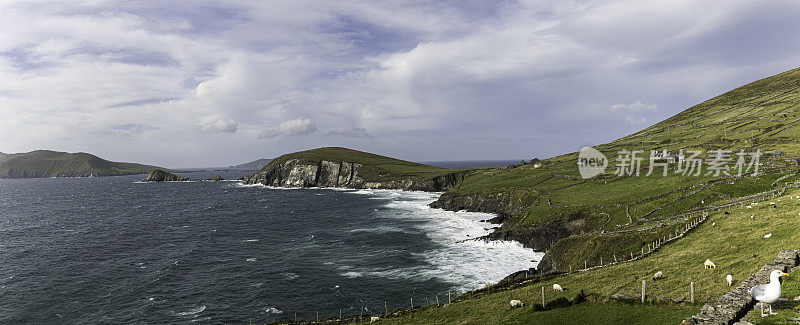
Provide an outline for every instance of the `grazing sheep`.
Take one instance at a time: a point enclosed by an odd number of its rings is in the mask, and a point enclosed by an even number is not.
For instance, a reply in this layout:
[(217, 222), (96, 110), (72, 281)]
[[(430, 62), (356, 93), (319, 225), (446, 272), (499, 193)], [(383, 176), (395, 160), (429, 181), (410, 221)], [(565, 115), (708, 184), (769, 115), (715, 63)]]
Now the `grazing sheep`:
[(563, 288), (558, 284), (553, 284), (553, 286), (552, 286), (554, 291), (556, 291), (563, 292)]
[(749, 205), (747, 206), (746, 207), (746, 208), (751, 209), (753, 208), (751, 207), (753, 206)]
[(750, 218), (752, 220), (754, 220), (754, 215), (751, 215)]
[(716, 224), (717, 223), (712, 223), (711, 225), (713, 228)]
[(704, 265), (705, 269), (716, 268), (716, 267), (715, 263), (710, 260), (711, 259), (707, 259), (704, 263)]
[(729, 286), (732, 286), (733, 280), (733, 278), (731, 274), (729, 274), (726, 276), (726, 280)]
[(660, 271), (656, 272), (653, 276), (653, 279), (654, 281), (660, 279), (664, 278), (663, 277), (663, 275), (662, 271)]
[(380, 317), (376, 316), (372, 316), (370, 319), (370, 323), (376, 322), (380, 320)]
[(511, 300), (510, 303), (511, 307), (524, 307), (524, 304), (519, 300)]
[(764, 238), (768, 238), (767, 239), (771, 237), (772, 235), (773, 234), (769, 233), (765, 235), (764, 234)]

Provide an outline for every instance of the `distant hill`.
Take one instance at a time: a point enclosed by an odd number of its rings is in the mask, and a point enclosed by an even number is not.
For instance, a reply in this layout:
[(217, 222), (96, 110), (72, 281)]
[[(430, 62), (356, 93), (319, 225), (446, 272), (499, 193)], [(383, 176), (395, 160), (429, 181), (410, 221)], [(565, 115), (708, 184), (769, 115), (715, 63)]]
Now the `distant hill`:
[(0, 153), (0, 178), (35, 178), (58, 177), (88, 177), (111, 176), (138, 174), (145, 174), (159, 167), (139, 164), (109, 161), (87, 153), (70, 153), (45, 150), (38, 150), (26, 153), (8, 154)]
[(326, 187), (402, 189), (439, 191), (451, 187), (457, 180), (466, 176), (465, 171), (436, 167), (339, 147), (326, 147), (286, 154), (272, 160), (258, 172), (243, 179), (245, 183), (287, 187)]
[(252, 170), (259, 170), (269, 163), (271, 159), (270, 159), (262, 158), (264, 159), (260, 159), (246, 163), (228, 167), (233, 169)]

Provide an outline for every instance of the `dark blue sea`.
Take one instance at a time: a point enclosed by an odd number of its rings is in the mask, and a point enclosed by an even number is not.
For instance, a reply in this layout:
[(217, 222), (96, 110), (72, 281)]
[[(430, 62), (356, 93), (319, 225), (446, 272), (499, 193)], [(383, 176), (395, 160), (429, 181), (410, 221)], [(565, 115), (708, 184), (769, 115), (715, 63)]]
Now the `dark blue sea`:
[[(281, 189), (243, 185), (236, 181), (205, 182), (142, 183), (143, 175), (118, 177), (0, 180), (0, 324), (62, 324), (131, 323), (170, 324), (266, 322), (294, 319), (315, 320), (317, 311), (321, 318), (361, 313), (383, 313), (385, 301), (390, 309), (409, 306), (412, 296), (416, 305), (446, 300), (449, 290), (453, 295), (494, 282), (515, 271), (535, 266), (542, 255), (512, 242), (487, 242), (466, 240), (488, 233), (494, 225), (480, 221), (493, 217), (487, 214), (443, 211), (426, 206), (440, 194), (434, 193), (371, 190)], [(208, 178), (218, 174), (227, 179), (236, 179), (247, 173), (214, 171), (180, 174), (192, 178)]]

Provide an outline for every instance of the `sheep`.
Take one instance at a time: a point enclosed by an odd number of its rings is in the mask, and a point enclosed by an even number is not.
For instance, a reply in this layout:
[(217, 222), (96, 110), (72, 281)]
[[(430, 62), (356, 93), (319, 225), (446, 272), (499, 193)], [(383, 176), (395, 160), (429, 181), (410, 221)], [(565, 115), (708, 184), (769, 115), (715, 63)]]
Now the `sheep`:
[(773, 234), (769, 233), (763, 236), (765, 237), (763, 238), (767, 239), (771, 237), (772, 235)]
[(517, 307), (524, 307), (524, 303), (519, 300), (512, 300), (511, 299), (510, 304), (512, 308)]
[(731, 274), (729, 274), (726, 276), (726, 280), (729, 286), (732, 286), (733, 280), (733, 278)]
[(563, 292), (563, 288), (558, 284), (556, 283), (555, 285), (554, 283), (552, 287), (554, 291), (556, 291)]
[(653, 276), (653, 279), (654, 281), (660, 279), (664, 278), (663, 277), (663, 275), (662, 271), (660, 271), (656, 272)]
[(370, 323), (376, 322), (380, 320), (380, 317), (376, 316), (372, 316), (370, 319)]
[(717, 223), (712, 223), (711, 225), (713, 228), (716, 224)]
[(754, 220), (755, 216), (753, 215), (751, 215), (750, 218), (752, 220)]
[(710, 260), (711, 259), (707, 259), (704, 263), (704, 265), (705, 269), (716, 268), (716, 267), (715, 263)]
[(750, 205), (746, 206), (747, 209), (751, 209), (754, 208)]

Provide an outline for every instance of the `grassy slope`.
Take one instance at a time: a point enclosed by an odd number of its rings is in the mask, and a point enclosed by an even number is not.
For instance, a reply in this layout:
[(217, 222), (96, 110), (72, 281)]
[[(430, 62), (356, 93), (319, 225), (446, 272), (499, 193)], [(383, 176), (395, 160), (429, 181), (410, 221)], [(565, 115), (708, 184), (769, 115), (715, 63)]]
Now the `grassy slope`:
[(85, 153), (69, 153), (44, 150), (40, 150), (27, 153), (6, 155), (4, 161), (0, 161), (0, 178), (41, 177), (49, 177), (60, 176), (64, 177), (75, 176), (107, 176), (137, 174), (145, 174), (159, 167), (130, 163), (114, 162), (102, 159), (93, 155)]
[[(615, 168), (612, 160), (606, 175), (586, 181), (580, 178), (576, 168), (577, 154), (571, 153), (546, 160), (545, 166), (538, 168), (528, 165), (510, 169), (497, 169), (485, 170), (468, 179), (451, 192), (462, 195), (506, 192), (514, 194), (520, 208), (514, 220), (522, 226), (535, 226), (557, 219), (565, 219), (576, 211), (585, 211), (604, 222), (596, 223), (608, 228), (645, 218), (652, 218), (672, 214), (700, 205), (706, 205), (723, 199), (756, 193), (772, 187), (777, 174), (794, 172), (795, 168), (787, 165), (787, 161), (777, 162), (773, 168), (761, 167), (769, 174), (755, 179), (731, 180), (737, 183), (720, 182), (695, 195), (689, 195), (693, 186), (716, 178), (712, 176), (632, 177), (616, 177), (610, 174)], [(800, 114), (795, 113), (800, 105), (800, 69), (796, 69), (751, 83), (704, 102), (642, 131), (609, 143), (596, 146), (614, 161), (618, 149), (643, 149), (645, 161), (651, 150), (708, 149), (760, 149), (763, 153), (780, 151), (800, 156)], [(647, 170), (646, 160), (642, 166)]]
[(411, 177), (416, 177), (424, 179), (433, 177), (454, 171), (453, 170), (416, 163), (345, 148), (337, 147), (325, 147), (292, 153), (283, 155), (270, 161), (261, 171), (267, 171), (277, 165), (285, 162), (290, 159), (299, 159), (303, 162), (311, 164), (316, 164), (322, 160), (338, 162), (341, 161), (363, 164), (358, 174), (367, 181), (385, 181)]
[[(725, 274), (732, 274), (735, 281), (740, 281), (756, 271), (764, 264), (772, 261), (781, 249), (799, 247), (800, 234), (797, 230), (800, 223), (800, 199), (789, 199), (800, 194), (800, 190), (788, 190), (787, 195), (774, 200), (775, 206), (765, 203), (758, 204), (752, 209), (738, 208), (712, 214), (707, 221), (678, 241), (668, 244), (644, 259), (590, 271), (574, 273), (512, 290), (484, 295), (458, 302), (448, 307), (428, 309), (402, 317), (385, 319), (385, 323), (412, 324), (445, 323), (454, 324), (550, 322), (571, 320), (565, 323), (598, 324), (608, 323), (606, 312), (614, 311), (620, 314), (617, 319), (630, 319), (631, 324), (653, 324), (674, 323), (699, 311), (702, 304), (723, 294), (730, 289), (725, 282)], [(629, 305), (613, 302), (575, 306), (543, 312), (533, 310), (530, 305), (541, 301), (541, 286), (547, 288), (547, 300), (551, 301), (562, 297), (572, 299), (581, 289), (598, 297), (608, 297), (613, 294), (636, 294), (640, 292), (642, 280), (648, 280), (648, 294), (670, 298), (688, 297), (689, 282), (695, 282), (696, 305), (687, 304)], [(510, 299), (519, 299), (530, 306), (512, 310), (508, 303)], [(717, 269), (705, 270), (702, 263), (708, 258), (716, 263)], [(664, 279), (654, 282), (650, 279), (656, 271), (664, 272)], [(787, 312), (786, 308), (792, 309), (797, 304), (788, 304), (779, 308), (786, 316), (797, 312)], [(550, 289), (555, 282), (566, 288), (563, 294)], [(797, 289), (789, 289), (783, 296), (791, 299), (797, 295)], [(767, 239), (762, 237), (771, 232), (773, 237)]]

